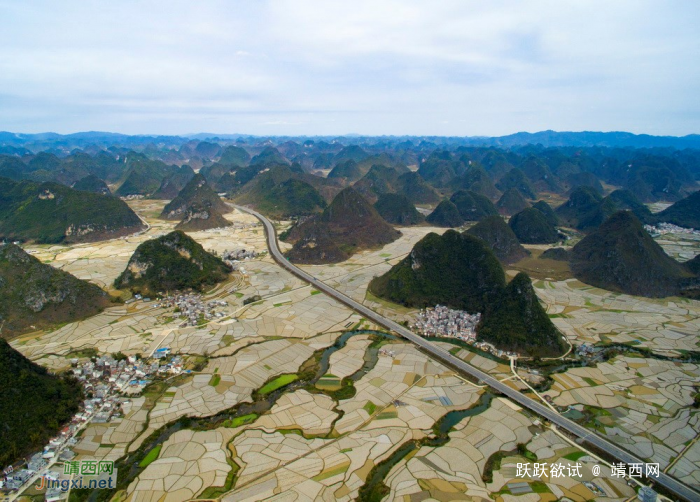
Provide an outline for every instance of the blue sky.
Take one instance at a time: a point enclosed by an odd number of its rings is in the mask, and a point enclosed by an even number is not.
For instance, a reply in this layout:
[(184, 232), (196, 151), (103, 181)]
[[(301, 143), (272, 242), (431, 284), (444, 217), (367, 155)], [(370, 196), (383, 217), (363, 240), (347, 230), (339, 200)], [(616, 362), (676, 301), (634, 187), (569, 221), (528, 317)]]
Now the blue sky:
[(13, 1), (0, 0), (0, 129), (21, 132), (101, 130), (128, 133), (182, 134), (196, 132), (243, 133), (266, 135), (340, 134), (499, 135), (520, 131), (557, 130), (624, 130), (639, 133), (681, 135), (700, 132), (700, 2), (627, 0), (543, 1), (313, 1), (299, 0), (253, 1)]

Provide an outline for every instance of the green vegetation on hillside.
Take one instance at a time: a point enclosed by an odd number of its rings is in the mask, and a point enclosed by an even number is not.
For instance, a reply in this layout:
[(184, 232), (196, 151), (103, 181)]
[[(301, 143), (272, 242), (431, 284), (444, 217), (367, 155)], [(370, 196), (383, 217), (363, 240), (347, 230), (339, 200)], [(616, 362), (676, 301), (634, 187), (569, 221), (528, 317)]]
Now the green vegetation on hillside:
[(554, 327), (538, 301), (526, 274), (519, 274), (510, 285), (506, 285), (505, 274), (496, 256), (481, 239), (468, 234), (460, 234), (452, 229), (441, 236), (434, 233), (428, 234), (416, 244), (409, 255), (383, 275), (372, 280), (368, 289), (370, 293), (381, 298), (410, 307), (431, 307), (440, 304), (474, 313), (482, 312), (482, 321), (477, 329), (479, 339), (495, 343), (501, 349), (514, 350), (531, 355), (559, 355), (564, 351), (561, 336)]
[(456, 205), (449, 200), (445, 199), (426, 217), (426, 222), (432, 225), (440, 227), (460, 227), (464, 222)]
[(82, 178), (75, 183), (72, 188), (76, 190), (86, 191), (100, 194), (105, 195), (110, 195), (111, 193), (106, 183), (95, 175), (89, 175), (83, 178)]
[(285, 158), (277, 149), (273, 147), (267, 146), (257, 155), (253, 157), (250, 161), (250, 166), (263, 166), (279, 164), (283, 165), (287, 165), (290, 163)]
[(410, 254), (386, 273), (372, 280), (368, 291), (377, 296), (404, 305), (414, 307), (431, 307), (437, 304), (447, 304), (453, 307), (473, 312), (483, 312), (488, 304), (494, 302), (505, 285), (505, 275), (496, 257), (482, 240), (467, 234), (461, 234), (453, 230), (448, 230), (441, 236), (434, 233), (429, 233), (415, 245)]
[(183, 165), (175, 172), (163, 179), (160, 186), (149, 198), (156, 199), (171, 200), (175, 198), (180, 192), (195, 175), (195, 173), (189, 165)]
[(529, 255), (529, 252), (521, 245), (516, 236), (500, 215), (494, 215), (482, 220), (465, 232), (484, 241), (495, 254), (501, 262), (507, 264), (514, 263)]
[(455, 205), (464, 221), (480, 221), (490, 216), (498, 215), (498, 211), (491, 201), (485, 196), (475, 192), (469, 191), (461, 190), (454, 193), (450, 199)]
[(359, 193), (371, 203), (375, 202), (381, 194), (394, 192), (399, 175), (398, 171), (392, 168), (383, 165), (375, 164), (370, 169), (365, 176), (364, 176), (353, 185), (353, 189)]
[(78, 412), (82, 397), (82, 391), (77, 381), (70, 377), (62, 378), (48, 373), (46, 369), (30, 361), (14, 349), (5, 340), (0, 339), (0, 425), (0, 465), (6, 466), (40, 448), (56, 435), (60, 428)]
[(26, 181), (15, 182), (8, 179), (0, 179), (0, 239), (25, 241), (29, 240), (41, 243), (82, 242), (113, 238), (133, 233), (144, 228), (143, 223), (125, 202), (115, 197), (77, 190), (53, 182), (37, 183)]
[(616, 212), (622, 210), (630, 210), (644, 223), (653, 223), (657, 219), (645, 205), (641, 203), (630, 190), (616, 190), (603, 199), (595, 190), (589, 187), (580, 187), (571, 192), (569, 199), (555, 211), (564, 225), (584, 231), (590, 231), (598, 227), (608, 218)]
[(231, 268), (221, 260), (207, 252), (196, 242), (181, 231), (176, 230), (164, 236), (146, 241), (138, 246), (123, 273), (115, 280), (115, 288), (127, 288), (139, 293), (153, 293), (177, 290), (192, 289), (200, 290), (213, 285), (226, 279)]
[(560, 239), (559, 234), (554, 226), (550, 223), (542, 212), (534, 207), (524, 209), (510, 218), (509, 225), (520, 242), (528, 244), (547, 244), (556, 242)]
[(246, 150), (242, 148), (236, 146), (230, 145), (225, 148), (221, 154), (219, 161), (220, 164), (228, 165), (241, 166), (245, 166), (250, 160), (250, 156)]
[(635, 295), (651, 297), (664, 297), (697, 290), (700, 283), (688, 269), (667, 255), (659, 245), (651, 238), (635, 215), (628, 211), (621, 211), (614, 214), (599, 227), (576, 245), (571, 252), (571, 268), (576, 277), (588, 284), (610, 290)]
[(517, 168), (513, 168), (500, 179), (496, 186), (500, 190), (505, 193), (511, 189), (516, 189), (525, 197), (529, 199), (536, 199), (535, 190), (528, 178), (522, 170)]
[(481, 195), (489, 199), (497, 199), (500, 193), (495, 186), (491, 178), (481, 166), (472, 166), (463, 174), (454, 179), (452, 185), (455, 189), (467, 190)]
[(422, 178), (418, 172), (406, 172), (398, 177), (395, 184), (397, 193), (404, 194), (413, 204), (432, 204), (438, 202), (440, 198), (439, 194)]
[(666, 209), (655, 215), (658, 221), (671, 223), (680, 226), (690, 228), (700, 229), (700, 191), (696, 191), (687, 197), (675, 203)]
[(111, 303), (108, 295), (96, 285), (80, 280), (68, 273), (45, 264), (13, 244), (0, 245), (0, 336), (11, 337), (31, 329), (40, 329), (63, 323), (74, 321), (98, 313)]
[(195, 174), (174, 199), (164, 207), (160, 217), (164, 219), (175, 220), (180, 220), (191, 206), (196, 205), (201, 208), (209, 209), (220, 214), (226, 213), (230, 210), (221, 199), (211, 188), (202, 174)]
[(536, 190), (546, 192), (553, 192), (557, 193), (562, 191), (562, 187), (557, 178), (551, 171), (549, 167), (545, 161), (537, 156), (531, 154), (520, 164), (519, 168), (525, 175)]
[(125, 159), (126, 170), (119, 181), (119, 186), (115, 193), (117, 196), (142, 195), (148, 195), (156, 191), (160, 186), (164, 179), (178, 171), (177, 167), (173, 165), (166, 165), (163, 161), (149, 159), (145, 155), (133, 152), (129, 152)]
[(510, 188), (503, 194), (497, 203), (496, 206), (499, 212), (504, 215), (509, 216), (513, 215), (531, 206), (525, 199), (520, 191), (516, 188)]
[(570, 259), (570, 252), (564, 248), (558, 247), (550, 248), (546, 250), (541, 254), (539, 258), (544, 259), (549, 259), (557, 261), (563, 261), (568, 262)]
[(250, 205), (267, 216), (276, 219), (281, 219), (291, 217), (306, 216), (319, 212), (326, 207), (326, 202), (317, 190), (308, 183), (298, 178), (288, 167), (276, 166), (261, 174), (249, 184), (253, 186), (236, 198), (236, 203)]
[(484, 317), (482, 322), (478, 329), (479, 338), (491, 342), (497, 347), (522, 353), (542, 356), (546, 355), (551, 356), (564, 354), (565, 346), (561, 335), (551, 321), (541, 304), (532, 286), (530, 278), (521, 271), (507, 286), (498, 299)]
[(369, 203), (352, 188), (346, 188), (337, 195), (332, 202), (320, 215), (316, 215), (294, 227), (285, 235), (286, 241), (293, 243), (293, 247), (286, 255), (293, 261), (299, 263), (333, 263), (345, 260), (356, 251), (375, 247), (390, 243), (397, 239), (401, 234), (387, 223)]
[(559, 225), (559, 220), (556, 214), (549, 204), (543, 200), (537, 202), (531, 206), (541, 212), (551, 226), (555, 227)]
[(328, 174), (328, 178), (342, 178), (350, 182), (358, 180), (362, 177), (362, 173), (356, 161), (351, 159), (348, 159), (337, 164)]
[(188, 207), (182, 219), (175, 227), (176, 230), (188, 231), (191, 232), (217, 228), (227, 227), (233, 224), (219, 213), (211, 208), (200, 206), (197, 202)]
[(415, 225), (424, 222), (424, 217), (419, 213), (414, 205), (405, 195), (390, 193), (385, 193), (380, 196), (374, 206), (377, 211), (386, 221), (392, 224), (404, 226)]

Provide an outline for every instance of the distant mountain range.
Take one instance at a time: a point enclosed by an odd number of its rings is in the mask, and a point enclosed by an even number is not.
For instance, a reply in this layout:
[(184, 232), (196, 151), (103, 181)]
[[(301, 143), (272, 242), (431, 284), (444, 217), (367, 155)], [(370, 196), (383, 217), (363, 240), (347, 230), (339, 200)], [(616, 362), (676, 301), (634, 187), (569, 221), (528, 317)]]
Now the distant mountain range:
[[(693, 134), (685, 136), (660, 136), (622, 132), (601, 132), (589, 131), (573, 132), (548, 130), (533, 133), (519, 132), (510, 135), (494, 137), (478, 136), (454, 137), (422, 136), (366, 136), (358, 135), (332, 136), (305, 136), (297, 139), (309, 138), (314, 140), (323, 139), (327, 141), (343, 140), (348, 144), (356, 144), (368, 138), (378, 138), (400, 142), (420, 140), (434, 141), (438, 139), (451, 143), (469, 146), (493, 146), (506, 147), (533, 144), (548, 147), (575, 146), (593, 146), (647, 148), (700, 148), (700, 134)], [(33, 151), (60, 146), (71, 148), (81, 148), (93, 144), (104, 144), (128, 146), (146, 145), (150, 143), (161, 144), (182, 145), (191, 140), (230, 141), (242, 138), (253, 138), (253, 135), (237, 134), (202, 133), (179, 135), (130, 135), (98, 131), (80, 132), (65, 135), (51, 132), (31, 134), (0, 131), (0, 145), (23, 147)]]

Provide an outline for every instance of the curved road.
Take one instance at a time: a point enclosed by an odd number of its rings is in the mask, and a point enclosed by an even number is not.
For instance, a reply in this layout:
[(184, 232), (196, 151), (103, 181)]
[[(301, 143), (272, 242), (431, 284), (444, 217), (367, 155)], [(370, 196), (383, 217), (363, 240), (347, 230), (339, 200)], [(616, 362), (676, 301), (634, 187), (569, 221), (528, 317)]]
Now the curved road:
[[(483, 382), (495, 390), (505, 395), (523, 407), (528, 409), (563, 429), (605, 452), (620, 462), (629, 464), (645, 462), (593, 432), (554, 411), (546, 406), (527, 397), (489, 375), (474, 367), (395, 322), (380, 315), (342, 293), (328, 286), (303, 270), (290, 263), (283, 255), (278, 246), (276, 230), (267, 218), (250, 208), (234, 205), (238, 209), (254, 216), (264, 224), (269, 251), (276, 262), (296, 276), (311, 284), (316, 288), (369, 319), (375, 323), (399, 334), (424, 350), (432, 356)], [(691, 502), (700, 501), (700, 493), (661, 471), (655, 482), (680, 498)]]

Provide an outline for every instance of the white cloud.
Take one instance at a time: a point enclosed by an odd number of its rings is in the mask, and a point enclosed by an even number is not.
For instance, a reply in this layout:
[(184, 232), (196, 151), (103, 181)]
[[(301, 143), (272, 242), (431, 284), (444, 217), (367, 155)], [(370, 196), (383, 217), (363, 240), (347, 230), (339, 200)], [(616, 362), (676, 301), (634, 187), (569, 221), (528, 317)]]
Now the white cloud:
[(0, 129), (28, 131), (51, 130), (62, 132), (99, 129), (125, 132), (182, 133), (200, 130), (223, 132), (314, 134), (503, 134), (521, 130), (626, 130), (663, 134), (684, 134), (700, 130), (700, 102), (696, 99), (700, 65), (695, 57), (700, 47), (697, 27), (700, 5), (694, 2), (608, 1), (535, 1), (523, 2), (358, 0), (349, 2), (299, 0), (170, 2), (66, 1), (0, 2), (0, 16), (4, 21), (0, 39)]

